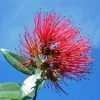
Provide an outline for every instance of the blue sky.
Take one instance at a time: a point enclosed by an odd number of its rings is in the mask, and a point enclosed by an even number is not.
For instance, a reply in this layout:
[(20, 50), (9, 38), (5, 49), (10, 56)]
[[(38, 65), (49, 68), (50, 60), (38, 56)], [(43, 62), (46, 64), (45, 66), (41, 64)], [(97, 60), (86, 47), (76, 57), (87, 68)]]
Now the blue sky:
[[(88, 37), (91, 41), (94, 46), (93, 47), (93, 53), (94, 61), (92, 65), (93, 69), (93, 73), (91, 75), (87, 76), (90, 79), (88, 80), (83, 80), (79, 82), (77, 82), (66, 80), (66, 81), (68, 84), (68, 86), (63, 86), (63, 88), (70, 94), (67, 96), (63, 94), (60, 96), (53, 90), (47, 88), (43, 88), (40, 92), (38, 97), (37, 100), (47, 100), (47, 96), (48, 98), (48, 100), (56, 100), (54, 99), (61, 100), (99, 100), (100, 98), (100, 51), (100, 0), (0, 0), (0, 48), (4, 48), (8, 49), (13, 50), (17, 47), (18, 47), (19, 42), (18, 44), (19, 37), (18, 36), (19, 32), (22, 36), (24, 33), (23, 23), (28, 24), (31, 29), (33, 26), (33, 19), (36, 12), (41, 9), (43, 12), (50, 11), (54, 10), (54, 11), (63, 16), (70, 17), (77, 26), (77, 28), (78, 26), (87, 37), (88, 34)], [(1, 53), (0, 54), (0, 82), (15, 82), (22, 83), (23, 81), (27, 76), (17, 71), (12, 67), (6, 61), (3, 57)]]

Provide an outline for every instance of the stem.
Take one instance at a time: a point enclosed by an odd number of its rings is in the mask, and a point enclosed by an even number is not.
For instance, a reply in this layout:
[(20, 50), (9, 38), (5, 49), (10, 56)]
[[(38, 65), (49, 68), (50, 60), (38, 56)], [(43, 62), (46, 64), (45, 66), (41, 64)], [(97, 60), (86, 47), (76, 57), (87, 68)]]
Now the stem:
[[(39, 83), (35, 91), (35, 97), (34, 95), (33, 100), (36, 100), (37, 94), (37, 93), (39, 90), (38, 91)], [(43, 81), (45, 80), (41, 80), (40, 85)]]
[(35, 96), (34, 95), (33, 100), (36, 100), (37, 94), (38, 87), (37, 89), (36, 87)]

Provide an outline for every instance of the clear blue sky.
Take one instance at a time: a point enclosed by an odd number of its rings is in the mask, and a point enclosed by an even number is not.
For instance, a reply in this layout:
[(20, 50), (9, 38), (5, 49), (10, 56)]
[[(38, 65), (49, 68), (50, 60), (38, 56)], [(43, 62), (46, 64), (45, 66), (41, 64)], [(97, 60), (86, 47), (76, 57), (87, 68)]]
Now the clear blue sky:
[[(70, 17), (77, 26), (77, 27), (81, 28), (81, 29), (86, 36), (87, 34), (89, 38), (94, 46), (93, 49), (93, 53), (94, 61), (92, 67), (93, 67), (92, 74), (88, 76), (89, 80), (83, 80), (78, 82), (66, 80), (66, 81), (68, 84), (68, 86), (63, 86), (63, 88), (67, 91), (69, 95), (67, 96), (63, 94), (60, 96), (53, 90), (47, 88), (43, 88), (40, 92), (38, 96), (37, 100), (56, 100), (54, 99), (61, 100), (100, 100), (100, 53), (100, 0), (0, 0), (0, 48), (4, 48), (8, 49), (13, 50), (17, 47), (18, 47), (19, 42), (18, 44), (19, 37), (18, 36), (19, 33), (23, 35), (24, 32), (23, 23), (28, 24), (32, 29), (33, 25), (33, 18), (36, 12), (41, 8), (42, 12), (56, 10), (54, 11), (63, 16)], [(0, 54), (0, 83), (3, 82), (15, 82), (22, 83), (23, 81), (27, 76), (17, 71), (12, 67), (6, 61), (3, 57), (1, 53)]]

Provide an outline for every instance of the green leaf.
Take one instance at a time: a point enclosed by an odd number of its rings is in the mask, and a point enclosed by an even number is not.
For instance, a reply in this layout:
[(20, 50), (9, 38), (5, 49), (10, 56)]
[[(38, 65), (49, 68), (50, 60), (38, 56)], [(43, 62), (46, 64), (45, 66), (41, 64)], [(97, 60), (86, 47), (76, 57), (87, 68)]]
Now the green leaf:
[[(27, 68), (23, 67), (23, 65), (19, 62), (25, 62), (25, 59), (23, 58), (18, 54), (6, 49), (0, 49), (6, 60), (15, 68), (21, 72), (25, 74), (30, 75), (35, 74), (32, 72)], [(19, 65), (17, 64), (20, 63)]]
[(19, 84), (15, 83), (3, 83), (1, 84), (0, 85), (0, 99), (2, 100), (6, 99), (4, 100), (9, 99), (7, 100), (12, 99), (19, 99), (20, 97), (20, 88), (21, 86)]
[(21, 89), (22, 93), (21, 94), (22, 99), (23, 98), (28, 95), (30, 95), (34, 97), (35, 96), (36, 96), (39, 91), (43, 86), (45, 81), (41, 79), (41, 72), (39, 71), (38, 70), (36, 74), (29, 77), (23, 82)]
[[(20, 89), (21, 87), (22, 86), (16, 83), (1, 83), (0, 86), (0, 100), (21, 100), (21, 94), (19, 93), (21, 93)], [(24, 100), (26, 100), (32, 97), (30, 96), (32, 95), (28, 96), (30, 95), (26, 96)]]
[(37, 91), (38, 93), (40, 89), (44, 86), (45, 82), (45, 80), (43, 80), (38, 86)]

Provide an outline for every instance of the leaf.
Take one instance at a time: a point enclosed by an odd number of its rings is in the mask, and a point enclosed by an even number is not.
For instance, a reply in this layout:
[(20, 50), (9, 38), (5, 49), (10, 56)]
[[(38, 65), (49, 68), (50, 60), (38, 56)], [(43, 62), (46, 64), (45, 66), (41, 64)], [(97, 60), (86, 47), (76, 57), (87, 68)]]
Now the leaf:
[(45, 82), (45, 80), (44, 80), (40, 83), (42, 84), (39, 84), (37, 91), (38, 93), (39, 91), (43, 86)]
[[(45, 81), (42, 81), (42, 79), (41, 79), (41, 72), (39, 73), (39, 71), (36, 74), (29, 77), (23, 82), (23, 85), (22, 84), (21, 91), (23, 92), (21, 93), (21, 97), (24, 98), (26, 96), (31, 94), (34, 97), (35, 95), (37, 95), (37, 92), (39, 92), (39, 91), (42, 87), (43, 86)], [(36, 91), (38, 91), (36, 92)]]
[(3, 83), (1, 84), (0, 85), (0, 99), (2, 100), (6, 99), (4, 100), (9, 99), (7, 100), (12, 99), (19, 99), (20, 97), (20, 88), (21, 86), (19, 84), (15, 83)]
[[(8, 83), (1, 83), (0, 86), (0, 100), (21, 100), (21, 93), (20, 95), (21, 91), (20, 92), (21, 85), (19, 84), (10, 82)], [(32, 97), (31, 95), (27, 95), (24, 100), (26, 100)]]
[[(35, 74), (33, 73), (27, 68), (23, 67), (23, 65), (19, 62), (25, 62), (25, 59), (23, 58), (18, 54), (6, 49), (0, 49), (6, 60), (15, 68), (21, 72), (25, 74), (30, 75)], [(19, 65), (17, 64), (20, 63)]]

